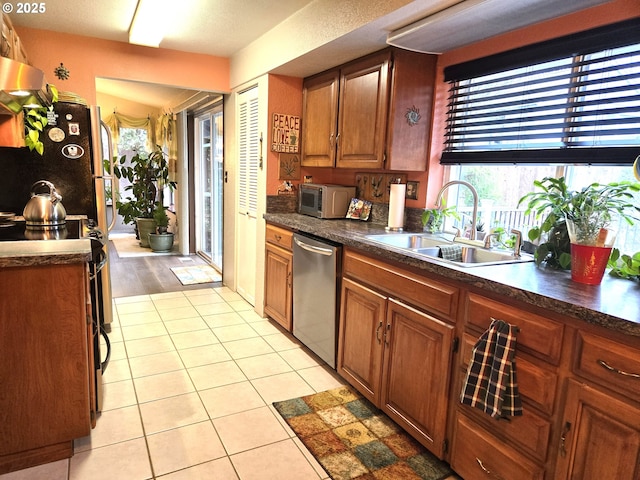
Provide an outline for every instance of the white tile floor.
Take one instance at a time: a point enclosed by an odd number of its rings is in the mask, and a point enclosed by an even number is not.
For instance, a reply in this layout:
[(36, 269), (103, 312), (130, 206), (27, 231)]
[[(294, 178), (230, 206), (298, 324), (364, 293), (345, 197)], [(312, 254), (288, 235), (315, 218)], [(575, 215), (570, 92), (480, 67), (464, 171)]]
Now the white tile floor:
[(117, 317), (111, 333), (112, 357), (104, 377), (105, 393), (104, 409), (91, 435), (75, 441), (75, 454), (72, 458), (0, 476), (0, 480), (114, 480), (143, 480), (147, 479), (178, 480), (212, 479), (221, 480), (315, 480), (329, 478), (273, 408), (272, 402), (335, 388), (343, 383), (337, 375), (304, 349), (295, 339), (278, 328), (269, 320), (260, 318), (238, 294), (222, 287), (115, 299)]

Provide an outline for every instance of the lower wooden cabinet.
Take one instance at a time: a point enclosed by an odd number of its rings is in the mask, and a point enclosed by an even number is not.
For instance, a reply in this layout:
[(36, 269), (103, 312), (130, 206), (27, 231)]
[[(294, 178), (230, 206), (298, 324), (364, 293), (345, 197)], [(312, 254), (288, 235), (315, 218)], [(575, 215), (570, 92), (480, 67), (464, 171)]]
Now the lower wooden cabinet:
[(284, 249), (267, 243), (265, 257), (265, 299), (264, 312), (288, 331), (292, 331), (292, 253)]
[(342, 284), (341, 309), (338, 349), (338, 373), (439, 458), (444, 456), (448, 405), (447, 398), (449, 389), (454, 333), (454, 326), (389, 295), (382, 283), (374, 289), (348, 277), (349, 273), (348, 267)]
[(489, 434), (463, 414), (457, 414), (454, 430), (454, 453), (450, 463), (455, 472), (465, 480), (541, 480), (545, 478), (543, 469), (509, 446), (501, 440)]
[(383, 371), (382, 375), (381, 406), (385, 412), (437, 456), (442, 458), (445, 450), (447, 407), (454, 334), (454, 326), (390, 298), (387, 302), (387, 307)]
[(638, 480), (640, 476), (640, 407), (623, 401), (595, 388), (569, 379), (562, 425), (562, 429), (558, 451), (556, 474), (556, 479), (607, 480)]
[(376, 405), (380, 405), (381, 397), (381, 382), (383, 354), (383, 347), (386, 317), (386, 296), (359, 284), (347, 278), (343, 278), (342, 284), (337, 371), (366, 398)]
[(92, 424), (90, 374), (93, 366), (93, 350), (89, 341), (91, 337), (90, 310), (86, 307), (90, 297), (87, 289), (88, 267), (86, 263), (0, 268), (0, 288), (3, 292), (0, 311), (0, 474), (73, 456), (73, 439), (84, 437), (90, 433)]
[(292, 309), (292, 277), (293, 273), (292, 232), (273, 225), (267, 224), (266, 231), (265, 262), (265, 277), (264, 312), (289, 332), (293, 329)]

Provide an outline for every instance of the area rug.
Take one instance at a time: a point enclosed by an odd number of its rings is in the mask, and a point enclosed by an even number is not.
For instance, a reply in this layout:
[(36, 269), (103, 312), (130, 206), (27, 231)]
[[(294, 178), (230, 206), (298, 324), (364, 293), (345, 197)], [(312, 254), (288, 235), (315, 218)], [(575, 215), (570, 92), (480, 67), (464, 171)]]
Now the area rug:
[(222, 279), (221, 275), (211, 267), (207, 265), (196, 265), (198, 266), (175, 267), (171, 267), (171, 271), (173, 272), (183, 285), (191, 285), (205, 283), (220, 282)]
[(275, 408), (333, 480), (442, 480), (453, 474), (451, 469), (408, 435), (387, 416), (350, 387), (342, 387), (316, 394), (273, 403)]
[(134, 234), (123, 234), (117, 233), (115, 234), (110, 234), (109, 238), (114, 245), (118, 255), (120, 258), (143, 257), (147, 256), (170, 255), (177, 254), (177, 245), (175, 244), (172, 252), (154, 252), (149, 248), (141, 247), (139, 241)]

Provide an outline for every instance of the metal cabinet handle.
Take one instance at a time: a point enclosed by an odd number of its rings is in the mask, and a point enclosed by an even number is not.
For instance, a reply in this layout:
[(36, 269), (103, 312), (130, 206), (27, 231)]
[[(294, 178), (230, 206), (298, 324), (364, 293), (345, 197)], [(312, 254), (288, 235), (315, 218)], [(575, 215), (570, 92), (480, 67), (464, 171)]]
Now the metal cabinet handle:
[(481, 469), (488, 475), (498, 480), (502, 480), (504, 479), (500, 476), (492, 472), (484, 466), (483, 462), (478, 458), (476, 456), (476, 460)]
[(282, 236), (278, 234), (275, 234), (274, 237), (276, 241), (280, 242), (280, 241), (282, 238)]
[(611, 366), (603, 360), (599, 359), (598, 358), (597, 363), (604, 368), (614, 373), (621, 375), (640, 379), (640, 374), (628, 372), (623, 371)]
[(378, 344), (381, 344), (381, 339), (379, 335), (380, 330), (382, 327), (383, 322), (381, 321), (380, 321), (378, 326), (376, 329), (376, 338), (378, 342)]
[(390, 331), (391, 325), (392, 324), (388, 323), (386, 324), (386, 328), (384, 336), (385, 341), (385, 345), (389, 346), (389, 342), (388, 335)]
[(566, 422), (563, 428), (560, 440), (559, 451), (559, 453), (561, 457), (565, 457), (566, 455), (566, 444), (567, 436), (571, 428), (571, 424), (570, 422)]

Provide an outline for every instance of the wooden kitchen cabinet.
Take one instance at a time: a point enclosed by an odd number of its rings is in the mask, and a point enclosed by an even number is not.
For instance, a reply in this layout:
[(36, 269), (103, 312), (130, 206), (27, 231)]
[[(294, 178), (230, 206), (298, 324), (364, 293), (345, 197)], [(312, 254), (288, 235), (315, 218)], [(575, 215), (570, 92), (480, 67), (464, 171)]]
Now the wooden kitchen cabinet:
[[(404, 291), (405, 296), (417, 293), (422, 302), (430, 303), (429, 293), (440, 299), (445, 291), (455, 300), (447, 299), (450, 303), (457, 299), (457, 289), (414, 275), (347, 249), (344, 255), (338, 354), (338, 373), (433, 453), (442, 458), (445, 447), (447, 404), (454, 339), (454, 326), (414, 306), (404, 303), (406, 299), (395, 295), (394, 291)], [(367, 275), (371, 268), (378, 268), (380, 274), (373, 277)], [(377, 279), (375, 287), (369, 284), (373, 278)], [(435, 308), (442, 309), (439, 303)]]
[(518, 327), (515, 361), (519, 392), (523, 406), (523, 415), (504, 419), (493, 418), (479, 409), (458, 403), (453, 412), (454, 419), (453, 440), (450, 462), (453, 469), (466, 480), (491, 478), (502, 479), (518, 478), (529, 479), (553, 478), (548, 475), (553, 468), (553, 456), (550, 452), (557, 403), (560, 385), (560, 368), (565, 329), (563, 324), (523, 307), (513, 305), (473, 292), (467, 292), (461, 317), (463, 333), (456, 385), (452, 395), (458, 401), (475, 342), (490, 325), (493, 318), (500, 319)]
[(588, 385), (569, 380), (558, 455), (558, 460), (555, 479), (606, 480), (638, 480), (640, 476), (640, 408)]
[(625, 343), (588, 332), (578, 331), (576, 335), (573, 368), (575, 375), (568, 383), (564, 409), (561, 419), (561, 429), (557, 460), (556, 479), (606, 480), (638, 480), (640, 476), (640, 405), (638, 401), (640, 393), (640, 344)]
[(311, 167), (335, 167), (336, 147), (335, 148), (338, 108), (339, 70), (333, 70), (305, 80), (303, 90), (303, 116), (301, 141), (302, 145), (302, 156), (301, 165)]
[(291, 333), (293, 327), (292, 310), (292, 274), (293, 270), (292, 239), (293, 235), (291, 231), (273, 225), (267, 224), (266, 229), (265, 266), (265, 281), (264, 312)]
[(305, 166), (316, 166), (363, 169), (376, 169), (426, 171), (435, 72), (435, 56), (389, 48), (304, 80), (301, 164)]
[(94, 395), (90, 379), (93, 363), (93, 348), (88, 341), (91, 337), (89, 298), (87, 287), (88, 266), (85, 262), (71, 264), (10, 267), (0, 269), (0, 287), (3, 293), (0, 305), (0, 376), (2, 383), (0, 398), (0, 474), (69, 457), (73, 455), (73, 440), (90, 434), (92, 423), (91, 399)]

